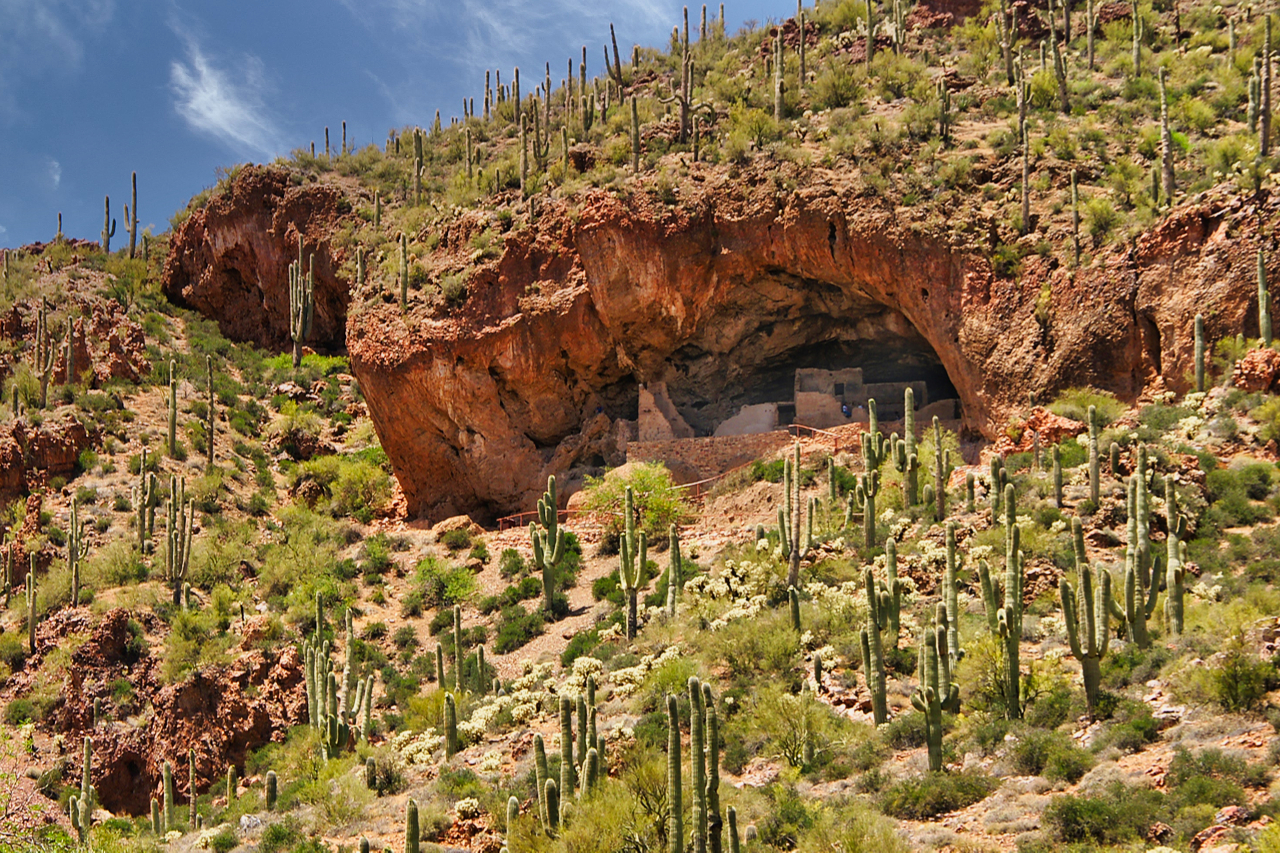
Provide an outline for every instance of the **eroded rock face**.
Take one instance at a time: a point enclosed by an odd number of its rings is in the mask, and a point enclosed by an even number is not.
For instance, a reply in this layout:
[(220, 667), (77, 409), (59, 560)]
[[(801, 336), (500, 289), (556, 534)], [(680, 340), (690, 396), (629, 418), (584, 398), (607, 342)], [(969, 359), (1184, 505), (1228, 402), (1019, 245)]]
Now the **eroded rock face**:
[[(1104, 252), (1081, 274), (1034, 256), (1025, 261), (1020, 280), (998, 277), (982, 251), (934, 237), (879, 200), (859, 198), (833, 175), (816, 172), (794, 193), (750, 175), (730, 187), (687, 181), (677, 207), (664, 206), (645, 193), (622, 199), (601, 191), (588, 195), (571, 224), (563, 211), (542, 210), (536, 227), (509, 234), (494, 280), (453, 317), (406, 323), (385, 307), (361, 308), (348, 321), (348, 347), (372, 415), (413, 512), (438, 518), (463, 512), (482, 518), (531, 506), (550, 472), (561, 474), (608, 449), (576, 437), (599, 414), (633, 418), (637, 383), (664, 381), (686, 421), (702, 430), (812, 355), (838, 354), (852, 363), (885, 357), (897, 366), (940, 364), (962, 403), (963, 423), (990, 436), (1035, 393), (1041, 400), (1070, 385), (1095, 385), (1131, 400), (1151, 386), (1183, 387), (1191, 366), (1193, 314), (1205, 312), (1213, 339), (1255, 324), (1252, 241), (1224, 236), (1252, 213), (1222, 199), (1181, 210), (1136, 245)], [(574, 456), (557, 452), (575, 441)]]
[[(594, 190), (566, 204), (539, 197), (536, 217), (519, 214), (496, 260), (477, 259), (469, 240), (490, 223), (482, 213), (465, 213), (434, 231), (440, 245), (426, 261), (429, 276), (466, 268), (468, 299), (455, 311), (417, 297), (407, 316), (367, 285), (357, 295), (345, 329), (351, 364), (412, 513), (438, 519), (465, 513), (481, 520), (531, 507), (550, 473), (573, 478), (623, 460), (640, 384), (664, 382), (683, 419), (703, 435), (747, 403), (787, 399), (796, 368), (861, 366), (870, 381), (926, 380), (932, 395), (959, 397), (964, 427), (994, 438), (1011, 416), (1071, 385), (1094, 385), (1132, 401), (1146, 391), (1184, 388), (1191, 371), (1194, 314), (1205, 313), (1209, 337), (1257, 333), (1254, 269), (1258, 223), (1275, 219), (1275, 201), (1218, 195), (1176, 211), (1137, 242), (1098, 251), (1083, 271), (1062, 266), (1069, 234), (1048, 234), (1065, 248), (1052, 256), (1027, 255), (1016, 275), (999, 275), (988, 260), (999, 233), (995, 222), (951, 223), (950, 233), (925, 210), (896, 209), (886, 200), (859, 195), (861, 184), (838, 172), (759, 161), (735, 174), (694, 163), (670, 205), (645, 188), (622, 195)], [(340, 218), (337, 189), (294, 188), (270, 170), (250, 170), (180, 230), (168, 278), (188, 302), (217, 317), (229, 334), (283, 347), (287, 337), (286, 265), (296, 252), (294, 221), (308, 222), (304, 233), (332, 234)], [(337, 338), (348, 295), (317, 255), (317, 322)]]
[(192, 213), (174, 232), (163, 276), (163, 290), (171, 300), (191, 307), (216, 320), (224, 334), (236, 340), (251, 340), (262, 346), (281, 349), (290, 343), (288, 265), (297, 259), (299, 234), (303, 236), (304, 257), (314, 256), (314, 318), (308, 345), (324, 348), (341, 347), (349, 297), (348, 283), (337, 272), (347, 257), (333, 248), (331, 239), (350, 215), (351, 204), (338, 189), (324, 184), (292, 186), (288, 172), (249, 165), (230, 184), (226, 193), (213, 197), (205, 207)]

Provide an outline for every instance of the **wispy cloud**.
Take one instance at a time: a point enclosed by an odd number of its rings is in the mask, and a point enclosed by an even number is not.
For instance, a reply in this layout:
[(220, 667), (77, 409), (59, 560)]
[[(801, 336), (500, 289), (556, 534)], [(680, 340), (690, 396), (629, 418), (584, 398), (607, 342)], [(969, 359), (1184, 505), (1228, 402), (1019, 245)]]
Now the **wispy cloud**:
[(607, 38), (609, 22), (617, 23), (621, 43), (627, 31), (673, 25), (681, 4), (675, 0), (628, 0), (603, 4), (597, 0), (544, 0), (538, 4), (521, 0), (464, 0), (454, 5), (442, 4), (435, 0), (340, 0), (362, 24), (382, 30), (391, 25), (401, 37), (432, 48), (438, 53), (446, 50), (441, 44), (456, 35), (461, 41), (447, 51), (457, 64), (470, 71), (510, 63), (552, 47), (575, 43), (588, 45), (589, 62), (597, 62), (600, 44)]
[(49, 157), (48, 164), (48, 172), (52, 187), (55, 191), (59, 188), (62, 175), (62, 170), (59, 161)]
[(86, 40), (103, 34), (114, 13), (114, 0), (0, 0), (0, 89), (0, 109), (11, 110), (16, 102), (16, 84), (22, 78), (77, 71), (83, 61)]
[(185, 45), (186, 61), (173, 60), (170, 67), (170, 86), (175, 99), (175, 109), (193, 130), (217, 138), (242, 154), (272, 156), (283, 147), (280, 131), (269, 117), (264, 97), (267, 88), (265, 68), (261, 60), (251, 55), (241, 58), (238, 76), (223, 68), (204, 51), (194, 35), (184, 30), (175, 28)]

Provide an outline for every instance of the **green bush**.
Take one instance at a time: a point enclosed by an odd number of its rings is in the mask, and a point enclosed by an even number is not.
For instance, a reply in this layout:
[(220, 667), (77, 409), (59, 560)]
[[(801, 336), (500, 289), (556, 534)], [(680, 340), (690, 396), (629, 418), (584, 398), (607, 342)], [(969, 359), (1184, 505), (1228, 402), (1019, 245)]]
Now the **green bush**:
[(502, 610), (497, 623), (497, 634), (494, 645), (495, 653), (506, 654), (522, 647), (543, 631), (544, 620), (541, 611), (527, 612), (521, 604), (514, 604)]
[(391, 478), (383, 468), (362, 457), (354, 456), (347, 457), (334, 455), (317, 457), (300, 463), (291, 474), (290, 491), (297, 493), (309, 480), (319, 486), (324, 496), (324, 508), (334, 517), (351, 517), (366, 523), (384, 509), (391, 492)]
[(1271, 661), (1261, 660), (1246, 647), (1243, 635), (1237, 632), (1228, 641), (1221, 655), (1219, 664), (1211, 670), (1210, 677), (1214, 698), (1223, 709), (1229, 712), (1241, 712), (1253, 710), (1258, 706), (1268, 690), (1275, 686), (1277, 675), (1276, 667)]
[(1101, 426), (1107, 426), (1123, 414), (1126, 407), (1110, 392), (1089, 388), (1072, 388), (1061, 392), (1057, 398), (1048, 408), (1055, 414), (1086, 424), (1089, 405), (1095, 406)]
[(461, 550), (470, 546), (472, 542), (471, 536), (468, 530), (461, 528), (447, 531), (441, 538), (441, 542), (449, 551), (453, 552)]
[(1089, 752), (1075, 745), (1067, 735), (1056, 731), (1031, 730), (1021, 736), (1010, 752), (1011, 761), (1021, 775), (1042, 775), (1051, 780), (1075, 783), (1092, 767), (1093, 761)]
[(12, 671), (19, 669), (25, 660), (26, 656), (26, 648), (20, 635), (16, 632), (0, 633), (0, 661)]
[(526, 567), (525, 562), (518, 550), (514, 548), (507, 548), (502, 551), (499, 560), (499, 572), (502, 578), (510, 578), (517, 575), (522, 574), (526, 571)]
[(423, 605), (428, 608), (451, 607), (464, 601), (474, 591), (475, 581), (473, 574), (464, 567), (442, 563), (432, 554), (417, 563), (416, 589), (421, 593)]
[(961, 809), (986, 798), (997, 786), (997, 782), (993, 777), (975, 772), (948, 773), (942, 772), (930, 772), (920, 777), (904, 780), (894, 784), (881, 793), (879, 800), (882, 809), (885, 813), (898, 818), (914, 820), (927, 820), (941, 814)]
[(590, 511), (607, 513), (601, 532), (604, 547), (615, 549), (623, 528), (622, 513), (626, 488), (630, 485), (634, 494), (634, 502), (640, 528), (646, 532), (652, 548), (659, 548), (666, 542), (670, 525), (677, 524), (690, 515), (691, 509), (682, 491), (677, 490), (668, 470), (661, 463), (639, 463), (627, 466), (625, 473), (615, 470), (600, 478), (588, 479), (586, 487), (585, 508)]

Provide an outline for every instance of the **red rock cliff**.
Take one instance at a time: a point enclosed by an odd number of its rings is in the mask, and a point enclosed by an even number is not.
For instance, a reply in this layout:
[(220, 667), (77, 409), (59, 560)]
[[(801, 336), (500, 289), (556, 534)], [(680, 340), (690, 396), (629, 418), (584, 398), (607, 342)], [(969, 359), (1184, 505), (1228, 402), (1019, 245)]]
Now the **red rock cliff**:
[[(1130, 400), (1155, 387), (1183, 388), (1191, 367), (1193, 315), (1203, 311), (1211, 338), (1257, 331), (1254, 271), (1258, 224), (1275, 218), (1275, 203), (1219, 195), (1177, 211), (1135, 244), (1114, 246), (1078, 273), (1059, 265), (1069, 246), (1047, 258), (1030, 255), (1015, 278), (996, 275), (988, 259), (992, 247), (943, 238), (924, 209), (896, 209), (883, 199), (861, 196), (837, 172), (760, 164), (737, 175), (695, 164), (670, 204), (645, 188), (617, 194), (596, 189), (567, 203), (542, 200), (534, 217), (521, 213), (505, 236), (500, 259), (476, 262), (469, 238), (489, 222), (484, 214), (466, 214), (437, 232), (441, 244), (427, 264), (437, 270), (467, 268), (469, 297), (458, 310), (415, 302), (407, 316), (368, 287), (353, 296), (345, 333), (351, 363), (412, 512), (436, 518), (463, 512), (488, 517), (531, 507), (548, 474), (583, 473), (620, 459), (619, 418), (634, 418), (637, 383), (662, 380), (687, 421), (704, 432), (766, 390), (788, 388), (795, 367), (839, 360), (894, 371), (935, 370), (960, 398), (965, 425), (990, 437), (1033, 394), (1042, 400), (1068, 386), (1094, 384)], [(229, 258), (248, 253), (289, 262), (291, 230), (277, 214), (267, 217), (252, 194), (234, 191), (193, 233)], [(288, 304), (268, 301), (269, 328), (281, 328)], [(206, 305), (227, 306), (211, 274)], [(973, 223), (972, 234), (995, 233), (990, 223)], [(240, 280), (228, 274), (223, 285), (239, 293)]]

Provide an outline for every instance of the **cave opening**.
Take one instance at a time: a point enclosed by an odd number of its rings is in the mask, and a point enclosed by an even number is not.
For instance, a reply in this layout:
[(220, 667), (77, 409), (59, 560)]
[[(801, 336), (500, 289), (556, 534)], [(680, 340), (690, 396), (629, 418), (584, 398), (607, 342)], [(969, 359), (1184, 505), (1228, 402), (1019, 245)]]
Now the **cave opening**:
[(823, 428), (863, 419), (867, 398), (874, 398), (882, 421), (889, 422), (902, 418), (904, 388), (914, 387), (917, 412), (947, 420), (960, 417), (959, 395), (938, 354), (903, 314), (883, 305), (862, 303), (847, 314), (822, 313), (763, 323), (747, 332), (732, 346), (720, 351), (701, 343), (690, 343), (672, 355), (665, 390), (676, 410), (697, 436), (759, 432), (796, 423)]

